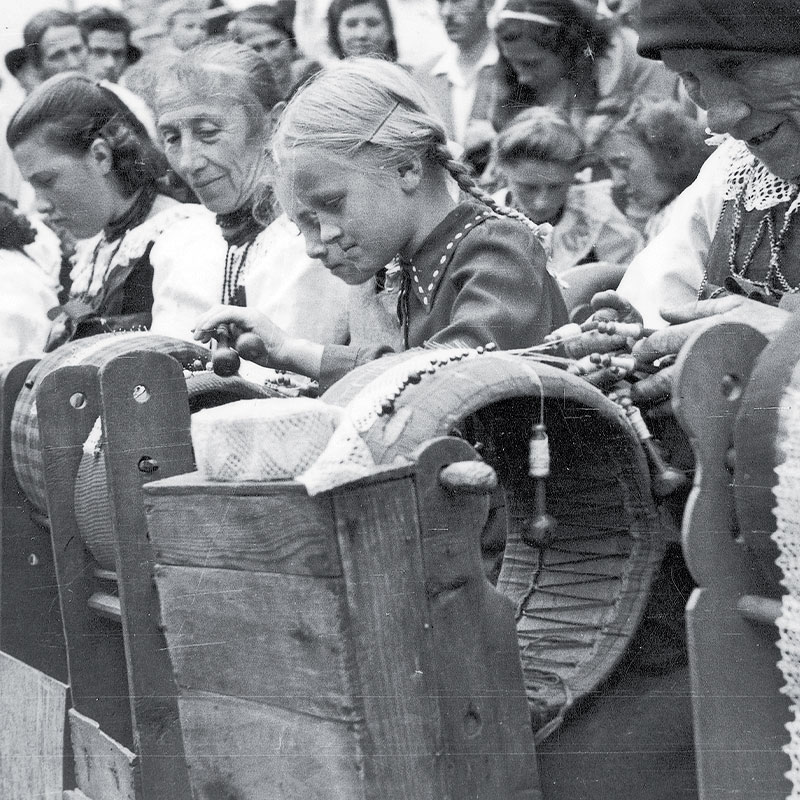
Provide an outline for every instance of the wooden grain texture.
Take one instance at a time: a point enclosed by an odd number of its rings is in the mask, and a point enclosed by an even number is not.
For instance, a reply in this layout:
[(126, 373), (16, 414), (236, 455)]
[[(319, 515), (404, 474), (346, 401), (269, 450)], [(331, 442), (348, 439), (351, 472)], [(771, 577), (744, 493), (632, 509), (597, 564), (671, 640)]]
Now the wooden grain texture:
[(69, 723), (75, 761), (75, 772), (78, 789), (94, 800), (136, 800), (136, 755), (103, 732), (95, 721), (73, 710), (69, 711)]
[[(158, 627), (158, 604), (152, 575), (153, 553), (147, 536), (142, 485), (149, 480), (188, 471), (193, 468), (188, 399), (181, 364), (169, 356), (153, 352), (132, 352), (109, 361), (100, 371), (99, 376), (106, 446), (110, 509), (115, 538), (116, 559), (134, 735), (134, 749), (139, 757), (143, 798), (168, 796), (174, 800), (189, 800), (190, 793), (177, 707), (177, 693), (163, 635)], [(159, 466), (155, 472), (140, 472), (139, 463), (146, 456)]]
[(416, 478), (427, 593), (433, 629), (434, 656), (442, 735), (442, 752), (450, 797), (488, 800), (502, 796), (511, 800), (541, 800), (541, 795), (530, 716), (519, 653), (513, 604), (490, 585), (483, 573), (480, 551), (480, 534), (489, 514), (489, 497), (454, 493), (442, 487), (442, 472), (446, 465), (478, 458), (473, 449), (463, 440), (443, 438), (425, 444), (417, 456)]
[(356, 719), (346, 675), (345, 650), (346, 625), (342, 605), (343, 586), (341, 580), (253, 572), (156, 565), (156, 576), (165, 635), (178, 684), (182, 690), (200, 690), (233, 697), (245, 697), (255, 703), (277, 706), (315, 718), (351, 723)]
[(734, 444), (734, 419), (757, 356), (766, 344), (763, 335), (743, 324), (723, 323), (694, 336), (685, 346), (679, 358), (674, 392), (676, 415), (689, 436), (697, 461), (695, 483), (684, 515), (683, 544), (686, 560), (699, 587), (693, 592), (686, 612), (700, 800), (732, 800), (743, 797), (761, 800), (784, 800), (791, 788), (783, 773), (791, 766), (781, 747), (789, 738), (784, 726), (790, 717), (787, 699), (779, 693), (782, 682), (777, 668), (776, 629), (744, 619), (736, 607), (741, 596), (756, 591), (760, 581), (747, 552), (735, 536), (738, 530), (732, 489), (733, 479), (726, 465), (728, 451)]
[(353, 679), (360, 695), (358, 710), (367, 723), (359, 733), (364, 757), (365, 795), (370, 800), (450, 800), (441, 755), (440, 722), (435, 694), (433, 632), (425, 594), (423, 562), (413, 482), (408, 478), (394, 478), (389, 474), (351, 483), (333, 492), (336, 526), (346, 587)]
[(62, 764), (67, 686), (62, 683), (0, 651), (0, 797), (9, 800), (40, 800), (60, 800), (63, 787)]
[[(81, 713), (97, 721), (108, 734), (128, 746), (133, 746), (124, 645), (120, 626), (88, 609), (88, 600), (98, 587), (93, 574), (96, 563), (82, 542), (74, 510), (74, 485), (84, 443), (99, 413), (99, 392), (96, 367), (87, 365), (61, 367), (43, 378), (36, 393), (48, 509), (68, 658), (72, 706)], [(69, 399), (77, 393), (84, 395), (86, 405), (76, 409)]]
[(145, 491), (147, 520), (156, 560), (161, 564), (191, 565), (289, 574), (333, 577), (341, 574), (333, 529), (333, 518), (329, 498), (323, 497), (310, 498), (304, 491), (286, 492), (286, 484), (256, 484), (263, 489), (260, 495), (243, 495), (237, 491), (238, 484), (227, 484), (231, 491), (225, 495), (207, 493), (209, 483), (193, 473), (196, 479), (193, 493), (184, 493), (185, 483), (181, 484), (180, 493), (174, 493), (166, 481), (159, 481), (148, 486)]
[(0, 505), (0, 648), (30, 665), (61, 681), (67, 682), (67, 660), (49, 532), (31, 520), (32, 507), (17, 481), (12, 462), (10, 435), (10, 425), (17, 398), (36, 361), (28, 359), (0, 368), (0, 479), (2, 498)]
[(359, 725), (338, 723), (253, 702), (243, 698), (210, 696), (200, 692), (186, 692), (180, 700), (180, 713), (185, 734), (187, 755), (195, 800), (365, 800), (363, 769), (356, 736)]

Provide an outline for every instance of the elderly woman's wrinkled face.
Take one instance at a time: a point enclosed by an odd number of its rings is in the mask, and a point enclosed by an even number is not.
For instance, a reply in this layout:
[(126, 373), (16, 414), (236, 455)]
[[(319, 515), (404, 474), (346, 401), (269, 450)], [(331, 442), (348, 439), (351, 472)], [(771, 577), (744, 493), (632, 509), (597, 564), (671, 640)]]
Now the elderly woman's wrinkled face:
[(713, 131), (730, 135), (745, 142), (750, 150), (777, 176), (792, 181), (800, 177), (800, 57), (775, 54), (720, 50), (670, 49), (661, 53), (665, 64), (680, 75), (692, 99), (708, 112), (708, 124)]
[(513, 68), (519, 83), (537, 90), (546, 90), (552, 88), (565, 76), (567, 69), (562, 57), (541, 45), (539, 33), (540, 26), (519, 20), (503, 20), (496, 30), (498, 49)]
[(177, 86), (158, 97), (158, 128), (166, 156), (172, 169), (192, 188), (204, 206), (216, 213), (229, 213), (237, 210), (252, 200), (263, 173), (266, 124), (266, 119), (259, 125), (251, 119), (245, 106), (232, 95), (226, 98), (201, 97)]

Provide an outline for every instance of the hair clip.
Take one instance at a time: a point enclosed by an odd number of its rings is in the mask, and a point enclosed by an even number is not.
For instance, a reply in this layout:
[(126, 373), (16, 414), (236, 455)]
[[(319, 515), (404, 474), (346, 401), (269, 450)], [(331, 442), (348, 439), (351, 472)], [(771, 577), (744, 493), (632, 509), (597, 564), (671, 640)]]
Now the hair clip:
[(387, 113), (380, 122), (371, 134), (365, 141), (365, 143), (371, 143), (376, 136), (391, 116), (400, 105), (400, 101), (398, 100)]

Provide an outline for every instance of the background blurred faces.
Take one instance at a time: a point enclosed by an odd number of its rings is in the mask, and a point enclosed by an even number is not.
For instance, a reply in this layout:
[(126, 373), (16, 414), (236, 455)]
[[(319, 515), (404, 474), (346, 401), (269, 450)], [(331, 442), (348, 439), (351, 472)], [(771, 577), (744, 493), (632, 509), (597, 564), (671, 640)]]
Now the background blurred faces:
[(42, 36), (39, 45), (40, 61), (39, 68), (43, 80), (59, 73), (69, 71), (85, 71), (87, 64), (87, 50), (80, 29), (76, 26), (55, 26), (47, 29)]
[(643, 142), (630, 134), (622, 133), (613, 133), (604, 145), (605, 160), (611, 170), (615, 203), (625, 212), (635, 218), (648, 218), (662, 209), (673, 197), (675, 193), (672, 185), (658, 176), (658, 165), (654, 157)]
[(439, 0), (438, 9), (448, 37), (452, 41), (463, 48), (467, 48), (479, 42), (488, 32), (486, 19), (491, 3), (487, 3), (487, 0)]
[(368, 2), (359, 4), (345, 10), (340, 17), (338, 24), (338, 38), (345, 57), (351, 57), (375, 54), (386, 54), (390, 40), (389, 27), (380, 9), (374, 4)]
[(295, 55), (295, 50), (291, 41), (284, 33), (271, 25), (249, 21), (238, 21), (237, 26), (237, 41), (251, 48), (267, 61), (273, 71), (277, 84), (282, 85), (287, 82), (287, 76), (290, 76), (291, 64)]
[(514, 205), (526, 214), (530, 219), (539, 224), (547, 222), (555, 224), (561, 215), (565, 206), (568, 191), (574, 179), (574, 167), (555, 162), (527, 159), (511, 162), (504, 162), (501, 167), (502, 172), (506, 178), (512, 193)]
[(518, 20), (503, 20), (497, 31), (498, 48), (513, 69), (519, 82), (532, 88), (549, 90), (565, 76), (567, 68), (563, 58), (541, 43), (539, 33), (541, 26)]
[(173, 43), (179, 50), (184, 51), (206, 40), (208, 35), (205, 16), (198, 12), (179, 12), (173, 16), (170, 29), (170, 37)]
[(87, 61), (87, 70), (89, 75), (96, 79), (117, 82), (128, 65), (128, 44), (127, 37), (124, 33), (104, 30), (96, 30), (89, 33), (87, 39), (88, 56)]

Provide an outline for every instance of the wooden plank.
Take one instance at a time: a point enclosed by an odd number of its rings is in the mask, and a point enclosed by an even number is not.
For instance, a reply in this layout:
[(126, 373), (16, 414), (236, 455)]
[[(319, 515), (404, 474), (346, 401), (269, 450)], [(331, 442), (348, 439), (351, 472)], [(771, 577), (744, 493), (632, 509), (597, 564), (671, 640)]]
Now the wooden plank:
[(343, 486), (332, 493), (346, 592), (349, 619), (352, 672), (365, 727), (358, 732), (364, 757), (365, 796), (371, 800), (449, 800), (441, 757), (440, 721), (436, 702), (432, 630), (426, 602), (421, 547), (413, 483), (409, 478), (389, 479), (380, 475)]
[(80, 790), (90, 797), (105, 800), (136, 800), (136, 755), (103, 732), (95, 721), (73, 710), (69, 710), (69, 722), (75, 760), (75, 771), (77, 784)]
[(67, 681), (66, 653), (49, 532), (31, 520), (32, 508), (17, 481), (12, 462), (10, 426), (16, 401), (36, 361), (29, 359), (4, 367), (0, 372), (0, 480), (2, 487), (2, 502), (0, 506), (0, 648), (60, 681)]
[(156, 561), (161, 564), (189, 565), (301, 575), (336, 576), (341, 574), (333, 529), (333, 517), (329, 499), (325, 497), (310, 498), (306, 493), (280, 491), (281, 485), (270, 493), (270, 484), (256, 484), (264, 489), (264, 494), (242, 496), (232, 487), (230, 494), (207, 494), (207, 482), (199, 481), (193, 493), (175, 495), (162, 489), (163, 481), (146, 486), (145, 497), (147, 520)]
[(542, 800), (530, 717), (520, 658), (513, 604), (486, 581), (481, 564), (480, 535), (489, 515), (489, 496), (443, 489), (439, 474), (446, 465), (476, 460), (477, 454), (463, 439), (441, 438), (424, 445), (417, 457), (417, 489), (427, 592), (432, 623), (437, 692), (441, 716), (442, 752), (448, 778), (449, 797), (488, 800), (501, 796), (512, 800)]
[[(69, 678), (72, 706), (81, 713), (97, 721), (107, 733), (127, 746), (133, 745), (123, 640), (120, 626), (90, 610), (87, 602), (98, 586), (93, 575), (96, 563), (82, 543), (74, 509), (74, 488), (83, 445), (99, 413), (99, 392), (96, 367), (88, 365), (61, 367), (43, 378), (37, 391), (37, 405), (52, 538), (61, 607), (68, 652)], [(83, 406), (75, 407), (69, 399), (79, 393), (86, 399)]]
[(744, 620), (737, 607), (740, 597), (758, 592), (760, 577), (739, 539), (731, 476), (727, 466), (727, 455), (734, 442), (734, 421), (739, 410), (743, 390), (766, 340), (759, 332), (742, 324), (722, 323), (691, 338), (680, 354), (674, 393), (676, 416), (689, 436), (697, 461), (695, 483), (686, 508), (683, 526), (683, 546), (686, 560), (698, 585), (686, 608), (695, 742), (700, 800), (733, 800), (740, 797), (783, 800), (792, 788), (784, 776), (791, 763), (780, 747), (790, 738), (784, 726), (790, 717), (787, 699), (779, 693), (783, 682), (777, 669), (776, 629)]
[(0, 652), (0, 798), (35, 798), (45, 800), (60, 800), (63, 789), (62, 763), (67, 686), (5, 653)]
[(709, 589), (695, 589), (687, 608), (688, 636), (692, 696), (695, 724), (698, 779), (701, 800), (732, 800), (745, 797), (749, 800), (784, 800), (791, 792), (791, 785), (784, 775), (790, 767), (789, 758), (781, 749), (790, 740), (785, 725), (792, 718), (786, 697), (779, 692), (784, 680), (778, 668), (777, 630), (773, 627), (751, 622), (742, 618), (728, 597)]
[[(169, 356), (153, 352), (133, 352), (111, 360), (99, 372), (104, 429), (107, 446), (107, 475), (113, 528), (134, 736), (134, 748), (140, 759), (142, 797), (169, 797), (173, 800), (191, 800), (177, 708), (177, 693), (163, 635), (158, 628), (158, 604), (152, 574), (153, 553), (147, 534), (142, 492), (143, 483), (160, 476), (166, 477), (193, 469), (188, 400), (181, 364)], [(158, 470), (145, 473), (138, 468), (141, 458), (151, 458)]]
[(337, 723), (254, 703), (242, 698), (213, 696), (193, 691), (181, 697), (180, 712), (186, 738), (187, 753), (195, 800), (220, 800), (224, 798), (248, 800), (364, 800), (364, 791), (362, 765), (353, 724)]
[(355, 718), (346, 673), (344, 638), (346, 634), (341, 598), (343, 591), (341, 580), (226, 570), (156, 565), (155, 577), (159, 592), (164, 630), (178, 684), (182, 689), (199, 690), (231, 696), (246, 697), (256, 703), (272, 705), (324, 719), (352, 722)]

